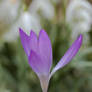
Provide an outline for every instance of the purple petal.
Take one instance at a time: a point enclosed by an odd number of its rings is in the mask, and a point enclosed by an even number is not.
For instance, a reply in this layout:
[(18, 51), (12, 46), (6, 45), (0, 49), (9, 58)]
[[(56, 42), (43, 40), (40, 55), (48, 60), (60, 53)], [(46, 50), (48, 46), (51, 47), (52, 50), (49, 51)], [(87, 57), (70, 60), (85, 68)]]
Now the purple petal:
[(34, 51), (32, 49), (30, 55), (28, 59), (29, 59), (29, 64), (35, 73), (39, 76), (48, 75), (47, 66), (46, 64), (45, 66), (45, 62), (41, 60), (43, 59), (39, 58), (41, 57)]
[(38, 41), (37, 36), (32, 30), (30, 33), (30, 52), (32, 50), (37, 52), (38, 50)]
[(41, 30), (39, 34), (39, 50), (42, 60), (49, 66), (47, 66), (49, 73), (50, 71), (50, 70), (52, 63), (52, 49), (50, 40), (47, 34), (44, 30)]
[[(20, 36), (23, 47), (28, 57), (30, 56), (30, 52), (31, 50), (34, 51), (38, 56), (39, 54), (39, 58), (42, 60), (39, 60), (39, 63), (39, 64), (38, 64), (38, 62), (36, 63), (38, 67), (39, 66), (40, 67), (40, 65), (38, 65), (40, 64), (41, 64), (42, 67), (43, 64), (44, 68), (43, 66), (44, 69), (43, 70), (47, 72), (48, 73), (50, 73), (50, 69), (52, 64), (52, 50), (50, 41), (48, 36), (44, 30), (41, 30), (39, 34), (39, 38), (38, 40), (36, 34), (32, 31), (30, 32), (30, 36), (26, 35), (23, 31), (24, 30), (20, 29)], [(40, 73), (42, 70), (42, 68), (41, 69)]]
[(24, 33), (22, 29), (19, 29), (21, 42), (23, 46), (24, 50), (27, 55), (28, 56), (29, 56), (31, 49), (35, 51), (36, 49), (37, 51), (37, 36), (36, 35), (32, 30), (29, 37), (26, 33)]
[(82, 44), (83, 36), (81, 34), (77, 39), (76, 41), (75, 39), (75, 41), (65, 54), (61, 59), (57, 65), (55, 67), (51, 73), (51, 76), (58, 70), (63, 67), (70, 62), (77, 53), (79, 50)]
[(30, 42), (29, 44), (30, 40), (29, 37), (26, 33), (25, 34), (21, 28), (19, 30), (21, 42), (23, 46), (24, 50), (27, 55), (30, 53)]

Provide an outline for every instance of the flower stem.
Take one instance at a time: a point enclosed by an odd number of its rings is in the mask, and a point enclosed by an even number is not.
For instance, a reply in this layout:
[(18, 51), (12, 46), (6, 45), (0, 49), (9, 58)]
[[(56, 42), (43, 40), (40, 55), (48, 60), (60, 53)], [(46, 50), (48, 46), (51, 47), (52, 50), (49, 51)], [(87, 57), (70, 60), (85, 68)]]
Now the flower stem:
[(49, 81), (49, 77), (44, 76), (40, 76), (40, 80), (41, 86), (43, 92), (47, 92), (48, 88)]

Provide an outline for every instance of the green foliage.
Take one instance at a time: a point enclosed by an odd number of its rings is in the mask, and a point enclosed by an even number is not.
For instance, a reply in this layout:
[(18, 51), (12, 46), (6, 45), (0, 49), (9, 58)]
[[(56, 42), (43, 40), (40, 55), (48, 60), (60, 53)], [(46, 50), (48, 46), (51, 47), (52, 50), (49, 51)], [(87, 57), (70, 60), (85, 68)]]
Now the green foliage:
[[(4, 43), (0, 50), (0, 92), (41, 92), (40, 84), (38, 79), (37, 77), (30, 67), (29, 67), (26, 55), (25, 54), (21, 44), (20, 39), (18, 39), (18, 41), (14, 43)], [(92, 92), (92, 56), (92, 45), (89, 45), (91, 46), (86, 48), (86, 49), (82, 47), (80, 51), (77, 55), (72, 61), (71, 63), (70, 63), (62, 69), (57, 72), (56, 73), (52, 78), (50, 82), (49, 89), (49, 91), (48, 92), (85, 92)], [(50, 37), (52, 43), (53, 51), (53, 68), (56, 64), (64, 54), (69, 47), (71, 41), (70, 40), (70, 29), (67, 24), (60, 23), (54, 24), (53, 24), (48, 21), (43, 26), (43, 28), (46, 30)]]

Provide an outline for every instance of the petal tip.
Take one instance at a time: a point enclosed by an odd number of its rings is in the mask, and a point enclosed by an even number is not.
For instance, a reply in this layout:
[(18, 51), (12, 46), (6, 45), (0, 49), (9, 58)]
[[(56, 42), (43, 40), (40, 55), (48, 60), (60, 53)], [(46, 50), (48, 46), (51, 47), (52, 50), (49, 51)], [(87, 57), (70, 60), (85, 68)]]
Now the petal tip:
[(19, 31), (20, 35), (24, 34), (24, 33), (23, 29), (19, 28)]
[(39, 34), (44, 33), (46, 33), (44, 29), (41, 29)]
[(20, 27), (19, 30), (20, 33), (23, 32), (23, 31)]
[(83, 39), (83, 35), (81, 34), (79, 35), (77, 40), (82, 43)]
[(31, 29), (30, 31), (30, 35), (35, 32)]
[(32, 29), (30, 32), (30, 39), (32, 40), (33, 38), (34, 42), (37, 42), (37, 35)]
[(34, 31), (32, 29), (30, 32), (30, 35), (36, 35)]
[(19, 28), (19, 31), (20, 37), (27, 36), (28, 38), (28, 36), (25, 31), (21, 28)]
[(45, 30), (43, 29), (39, 30), (42, 32), (45, 32)]
[(44, 36), (48, 37), (48, 36), (47, 32), (43, 29), (41, 29), (39, 33), (39, 38), (40, 36)]

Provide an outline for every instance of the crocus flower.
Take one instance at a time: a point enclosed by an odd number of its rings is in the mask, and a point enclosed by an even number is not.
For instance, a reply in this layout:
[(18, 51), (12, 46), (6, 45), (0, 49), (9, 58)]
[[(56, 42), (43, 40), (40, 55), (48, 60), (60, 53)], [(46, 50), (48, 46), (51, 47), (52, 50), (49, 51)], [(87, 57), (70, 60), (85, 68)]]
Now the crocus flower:
[(63, 67), (70, 62), (75, 55), (76, 55), (80, 48), (82, 43), (82, 39), (83, 39), (82, 35), (79, 36), (72, 45), (62, 58), (60, 60), (53, 70), (52, 71), (51, 73), (50, 71), (52, 64), (52, 49), (50, 40), (47, 34), (44, 30), (41, 30), (39, 34), (39, 37), (37, 37), (37, 35), (32, 31), (31, 31), (29, 36), (25, 33), (24, 33), (22, 29), (19, 29), (21, 42), (22, 42), (23, 47), (28, 58), (29, 64), (30, 66), (37, 75), (40, 80), (41, 85), (43, 92), (47, 92), (49, 81), (53, 74), (58, 70)]

